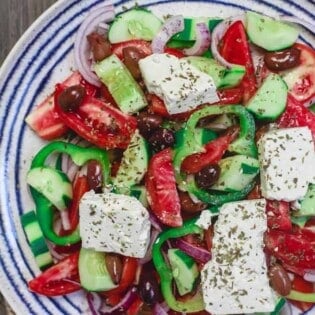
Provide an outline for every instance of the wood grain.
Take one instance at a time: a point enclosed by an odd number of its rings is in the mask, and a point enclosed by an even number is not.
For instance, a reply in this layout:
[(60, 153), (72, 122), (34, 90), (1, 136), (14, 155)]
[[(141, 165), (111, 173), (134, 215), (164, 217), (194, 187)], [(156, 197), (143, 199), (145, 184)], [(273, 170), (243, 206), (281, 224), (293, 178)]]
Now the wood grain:
[[(0, 66), (8, 54), (18, 40), (30, 25), (35, 21), (38, 16), (54, 3), (57, 1), (55, 0), (0, 0)], [(0, 294), (0, 315), (14, 315), (10, 308)]]
[(1, 48), (0, 57), (0, 66), (7, 55), (18, 40), (25, 31), (39, 15), (55, 2), (57, 0), (0, 0), (0, 50)]

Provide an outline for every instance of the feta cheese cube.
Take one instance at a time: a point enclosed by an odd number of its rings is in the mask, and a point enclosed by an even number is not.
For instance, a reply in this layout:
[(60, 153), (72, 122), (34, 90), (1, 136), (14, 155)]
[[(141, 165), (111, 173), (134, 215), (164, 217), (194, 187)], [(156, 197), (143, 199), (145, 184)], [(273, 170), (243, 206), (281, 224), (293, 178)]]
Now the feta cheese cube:
[(202, 268), (201, 275), (203, 296), (206, 310), (212, 314), (231, 314), (265, 312), (272, 312), (276, 304), (276, 298), (271, 288), (270, 289), (265, 257), (263, 249), (263, 235), (267, 228), (267, 220), (265, 212), (266, 203), (264, 198), (256, 200), (250, 200), (226, 203), (220, 209), (219, 216), (214, 228), (214, 232), (212, 254), (212, 259)]
[(99, 194), (95, 194), (93, 190), (85, 193), (80, 202), (79, 212), (80, 214), (80, 233), (82, 241), (82, 247), (98, 251), (118, 253), (127, 256), (142, 258), (144, 257), (150, 240), (150, 224), (148, 211), (137, 199), (133, 197), (106, 192)]
[(159, 96), (164, 102), (169, 114), (175, 114), (185, 112), (191, 110), (204, 103), (213, 103), (219, 101), (214, 82), (211, 77), (193, 66), (187, 61), (168, 54), (153, 54), (139, 61), (139, 66), (146, 86), (149, 92)]
[(268, 132), (262, 136), (258, 143), (259, 158), (260, 164), (261, 186), (262, 195), (267, 199), (278, 200), (293, 201), (301, 198), (306, 194), (309, 183), (314, 183), (315, 171), (315, 162), (314, 144), (311, 132), (308, 127), (298, 127), (296, 128), (276, 129)]

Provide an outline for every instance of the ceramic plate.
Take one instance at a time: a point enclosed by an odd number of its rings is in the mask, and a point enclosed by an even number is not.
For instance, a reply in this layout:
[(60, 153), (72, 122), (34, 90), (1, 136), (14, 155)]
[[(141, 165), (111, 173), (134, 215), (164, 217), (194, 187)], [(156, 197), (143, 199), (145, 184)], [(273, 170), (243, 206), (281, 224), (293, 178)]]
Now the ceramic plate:
[[(1, 154), (0, 169), (1, 202), (0, 223), (0, 289), (18, 315), (25, 314), (36, 314), (69, 315), (84, 314), (87, 307), (81, 292), (65, 297), (50, 299), (30, 293), (27, 288), (27, 282), (39, 272), (23, 233), (19, 220), (21, 214), (32, 209), (33, 205), (26, 187), (25, 176), (34, 153), (44, 144), (29, 129), (25, 124), (24, 119), (34, 106), (52, 91), (54, 84), (63, 80), (70, 72), (73, 67), (73, 42), (74, 36), (80, 24), (89, 10), (105, 0), (66, 0), (59, 1), (38, 19), (20, 40), (6, 60), (1, 70), (0, 79), (1, 114), (0, 119)], [(160, 1), (150, 0), (137, 2), (141, 5), (148, 5), (159, 15), (182, 13), (187, 16), (215, 16), (226, 17), (240, 12), (244, 10), (253, 10), (273, 16), (283, 14), (296, 16), (310, 22), (315, 20), (315, 6), (313, 0), (254, 0), (250, 1), (232, 0), (192, 1)], [(315, 39), (314, 34), (304, 31), (300, 39), (310, 45), (315, 45)], [(118, 13), (123, 6), (132, 7), (135, 3), (122, 0), (114, 2)]]

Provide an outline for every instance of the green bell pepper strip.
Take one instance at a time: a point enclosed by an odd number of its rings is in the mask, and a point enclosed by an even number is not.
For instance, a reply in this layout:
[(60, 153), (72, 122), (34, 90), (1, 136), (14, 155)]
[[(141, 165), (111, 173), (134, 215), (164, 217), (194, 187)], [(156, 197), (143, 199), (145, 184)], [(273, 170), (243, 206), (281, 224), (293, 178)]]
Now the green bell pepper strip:
[(239, 117), (240, 125), (240, 131), (238, 139), (231, 143), (228, 151), (257, 158), (257, 148), (255, 144), (255, 122), (253, 116), (248, 112), (244, 106), (238, 105), (212, 105), (203, 108), (193, 113), (188, 120), (185, 127), (182, 135), (183, 139), (182, 143), (176, 148), (174, 156), (174, 163), (175, 172), (179, 175), (181, 164), (186, 157), (192, 154), (202, 152), (203, 150), (203, 146), (200, 140), (200, 136), (196, 132), (197, 124), (200, 119), (211, 115), (230, 114), (234, 114)]
[(200, 200), (205, 203), (210, 205), (217, 206), (221, 205), (227, 202), (237, 201), (245, 198), (250, 192), (254, 187), (256, 183), (253, 181), (246, 186), (245, 188), (239, 191), (228, 192), (224, 193), (220, 192), (203, 190), (197, 187), (194, 177), (189, 177), (186, 181), (185, 186), (188, 192), (194, 195)]
[(162, 247), (164, 243), (168, 240), (172, 238), (178, 238), (190, 234), (200, 234), (203, 230), (198, 226), (195, 223), (197, 219), (196, 218), (184, 222), (183, 226), (174, 228), (171, 228), (164, 231), (159, 235), (153, 246), (153, 262), (161, 280), (161, 290), (164, 298), (168, 306), (173, 310), (180, 312), (196, 312), (204, 310), (204, 304), (202, 296), (199, 291), (190, 299), (186, 301), (181, 301), (177, 300), (173, 293), (173, 276), (172, 271), (170, 267), (166, 262), (162, 252)]
[(180, 170), (183, 160), (189, 155), (203, 151), (203, 146), (198, 133), (196, 133), (198, 121), (202, 118), (212, 115), (227, 114), (234, 114), (238, 116), (240, 124), (240, 131), (239, 136), (229, 147), (229, 151), (257, 158), (257, 148), (255, 142), (255, 122), (253, 117), (242, 105), (212, 105), (203, 108), (193, 113), (187, 122), (182, 134), (181, 141), (175, 149), (173, 159), (174, 170), (177, 183), (182, 190), (186, 190), (193, 194), (199, 199), (204, 202), (213, 205), (220, 205), (226, 202), (239, 200), (245, 197), (253, 187), (255, 183), (252, 183), (245, 187), (242, 191), (236, 192), (229, 192), (224, 194), (215, 192), (209, 192), (198, 188), (195, 184), (194, 179), (187, 180)]
[[(31, 165), (31, 169), (36, 167), (40, 167), (44, 166), (47, 158), (53, 153), (62, 153), (67, 154), (72, 158), (73, 162), (79, 166), (83, 165), (90, 160), (96, 160), (100, 163), (102, 170), (104, 180), (108, 182), (110, 171), (110, 166), (107, 152), (101, 149), (92, 147), (93, 148), (85, 148), (69, 143), (58, 141), (50, 143), (39, 151), (34, 158)], [(46, 238), (55, 244), (63, 246), (76, 243), (80, 241), (80, 237), (78, 229), (77, 229), (72, 233), (68, 235), (62, 236), (57, 235), (53, 228), (54, 210), (53, 204), (45, 197), (40, 193), (30, 186), (30, 190), (36, 206), (36, 213), (42, 232)]]

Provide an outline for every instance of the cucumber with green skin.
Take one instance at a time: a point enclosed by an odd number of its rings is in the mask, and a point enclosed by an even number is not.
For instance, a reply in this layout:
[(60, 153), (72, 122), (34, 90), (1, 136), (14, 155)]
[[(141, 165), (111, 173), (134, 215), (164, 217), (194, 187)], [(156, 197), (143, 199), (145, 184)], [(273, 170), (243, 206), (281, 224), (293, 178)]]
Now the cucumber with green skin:
[(115, 55), (111, 55), (94, 66), (94, 69), (97, 75), (100, 79), (107, 87), (110, 93), (113, 97), (121, 111), (128, 114), (135, 113), (148, 105), (144, 92), (132, 76), (127, 68), (121, 60)]
[(225, 158), (219, 161), (219, 165), (221, 169), (221, 173), (217, 182), (210, 188), (214, 190), (225, 191), (240, 191), (244, 189), (249, 183), (251, 183), (256, 176), (259, 172), (259, 164), (258, 160), (244, 155), (237, 155)]
[(170, 264), (174, 278), (178, 291), (178, 293), (182, 296), (190, 292), (194, 289), (196, 282), (199, 276), (198, 268), (196, 263), (192, 258), (182, 251), (173, 247), (172, 249), (169, 249), (167, 254), (169, 259)]
[(269, 17), (250, 11), (246, 11), (246, 30), (249, 38), (252, 42), (258, 46), (263, 48), (269, 51), (273, 51), (282, 50), (291, 46), (295, 43), (298, 38), (299, 34), (298, 30), (292, 26), (281, 21), (273, 19)]
[(314, 216), (315, 214), (315, 184), (310, 184), (308, 188), (308, 190), (306, 194), (302, 199), (298, 201), (300, 205), (300, 209), (297, 211), (295, 211), (292, 213), (294, 217), (301, 217)]
[(36, 190), (46, 197), (58, 210), (62, 211), (66, 210), (72, 198), (72, 185), (66, 174), (60, 171), (50, 167), (34, 167), (28, 172), (27, 177), (27, 183)]
[(142, 39), (147, 41), (151, 41), (159, 31), (162, 25), (162, 21), (149, 11), (141, 8), (135, 8), (117, 16), (111, 25), (108, 34), (108, 38), (111, 43), (118, 43), (130, 40), (137, 39)]
[(147, 170), (149, 159), (149, 154), (148, 145), (146, 141), (140, 134), (137, 129), (132, 137), (130, 143), (125, 151), (124, 151), (122, 160), (116, 176), (112, 181), (115, 187), (116, 191), (120, 193), (129, 194), (131, 187), (139, 183), (145, 174)]
[(219, 18), (199, 17), (197, 18), (184, 18), (184, 30), (180, 32), (179, 32), (172, 37), (169, 43), (172, 43), (172, 41), (187, 41), (185, 42), (191, 41), (195, 41), (196, 39), (196, 24), (202, 22), (206, 23), (208, 26), (210, 31), (211, 31), (223, 20)]
[(82, 287), (89, 291), (104, 291), (112, 289), (117, 286), (112, 280), (106, 266), (106, 253), (102, 252), (98, 252), (92, 249), (81, 248), (79, 256), (79, 263), (78, 263), (80, 282)]
[(232, 87), (238, 85), (241, 81), (245, 73), (245, 67), (236, 65), (229, 69), (228, 69), (221, 65), (215, 60), (204, 57), (194, 56), (190, 56), (188, 57), (182, 58), (186, 60), (191, 64), (199, 70), (207, 74), (212, 77), (217, 88)]
[(28, 241), (30, 245), (31, 250), (35, 258), (37, 264), (40, 269), (43, 270), (47, 268), (53, 264), (53, 259), (51, 255), (45, 239), (38, 222), (35, 211), (31, 211), (26, 213), (21, 216), (20, 220)]
[(285, 109), (286, 105), (288, 92), (288, 88), (284, 80), (278, 74), (272, 73), (265, 79), (260, 87), (256, 93), (249, 101), (246, 105), (247, 109), (254, 114), (257, 119), (274, 121), (282, 114)]

